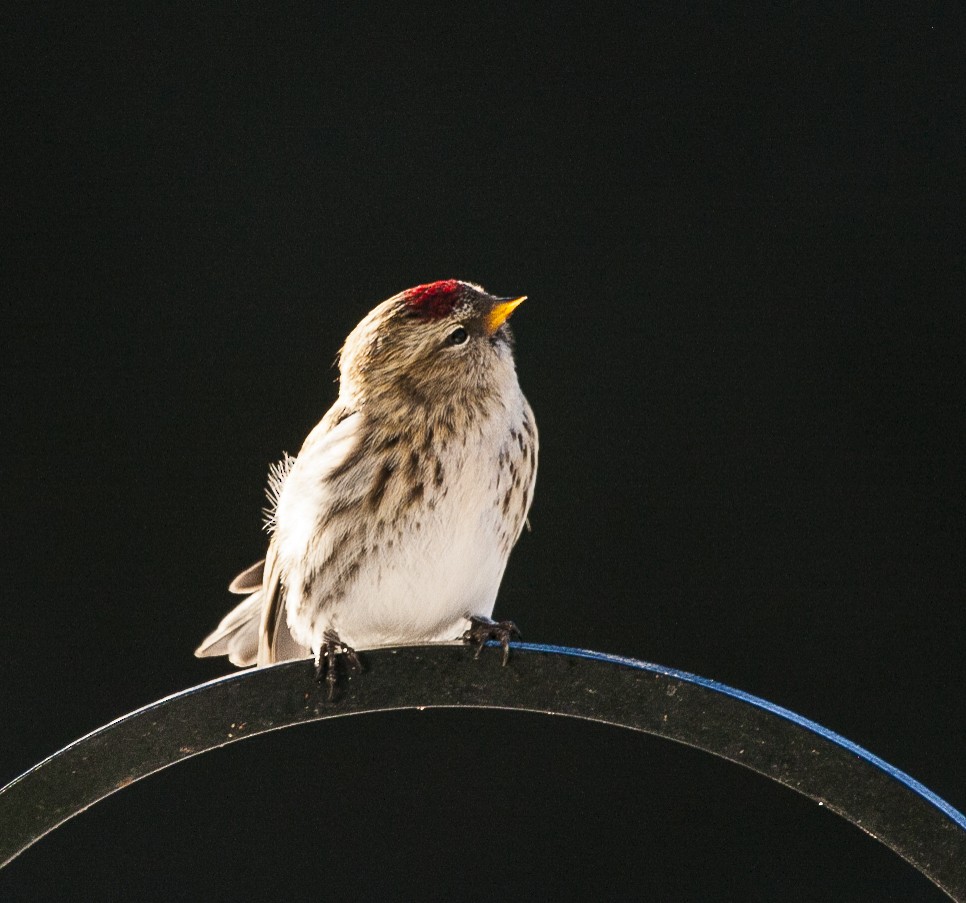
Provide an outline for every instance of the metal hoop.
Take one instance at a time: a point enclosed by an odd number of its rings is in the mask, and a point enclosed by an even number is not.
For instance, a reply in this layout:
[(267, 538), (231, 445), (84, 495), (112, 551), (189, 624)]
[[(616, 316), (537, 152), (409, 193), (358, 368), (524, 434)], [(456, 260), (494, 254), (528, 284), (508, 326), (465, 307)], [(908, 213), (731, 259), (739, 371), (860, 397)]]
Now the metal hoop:
[(595, 721), (652, 734), (696, 747), (756, 771), (828, 807), (892, 849), (959, 903), (966, 903), (966, 817), (914, 779), (843, 737), (784, 708), (712, 680), (641, 661), (578, 649), (517, 643), (509, 666), (503, 669), (495, 653), (472, 662), (472, 650), (455, 644), (373, 650), (365, 653), (367, 671), (346, 676), (338, 699), (331, 704), (314, 680), (311, 662), (299, 661), (235, 673), (183, 691), (127, 714), (65, 747), (0, 790), (0, 863), (6, 864), (47, 833), (100, 800), (142, 778), (189, 757), (269, 731), (329, 718), (411, 708), (488, 708), (527, 711)]

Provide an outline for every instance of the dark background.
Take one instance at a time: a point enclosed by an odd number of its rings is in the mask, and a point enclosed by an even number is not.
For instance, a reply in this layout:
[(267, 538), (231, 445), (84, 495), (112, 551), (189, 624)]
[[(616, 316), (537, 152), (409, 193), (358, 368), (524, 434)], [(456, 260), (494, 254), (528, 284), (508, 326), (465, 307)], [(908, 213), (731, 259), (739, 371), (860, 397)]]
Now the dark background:
[[(374, 303), (412, 284), (453, 276), (531, 298), (515, 317), (520, 378), (537, 414), (543, 448), (532, 525), (511, 559), (496, 612), (520, 623), (526, 638), (625, 653), (716, 678), (796, 710), (852, 738), (966, 809), (964, 411), (963, 111), (966, 21), (953, 2), (861, 15), (850, 6), (625, 4), (522, 12), (517, 4), (372, 16), (353, 4), (263, 13), (198, 6), (128, 14), (80, 6), (70, 15), (10, 4), (3, 14), (4, 138), (3, 577), (1, 782), (112, 717), (228, 670), (223, 660), (196, 661), (190, 653), (232, 603), (225, 583), (263, 552), (262, 488), (269, 463), (298, 445), (336, 396), (332, 362), (344, 336)], [(882, 846), (802, 797), (707, 755), (629, 732), (535, 717), (466, 712), (383, 715), (290, 730), (195, 759), (117, 795), (48, 837), (0, 875), (2, 899), (282, 899), (578, 896), (718, 900), (943, 900), (941, 893)]]

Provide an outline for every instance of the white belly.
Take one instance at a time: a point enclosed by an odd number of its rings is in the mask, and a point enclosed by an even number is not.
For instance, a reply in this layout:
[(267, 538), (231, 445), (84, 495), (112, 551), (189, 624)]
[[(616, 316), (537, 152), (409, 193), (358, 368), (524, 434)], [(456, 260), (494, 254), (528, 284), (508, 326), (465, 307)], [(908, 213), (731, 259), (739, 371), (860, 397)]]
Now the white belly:
[[(459, 639), (470, 615), (491, 616), (509, 552), (519, 532), (519, 523), (509, 527), (501, 504), (511, 482), (511, 459), (519, 464), (521, 453), (515, 443), (506, 442), (511, 422), (522, 421), (523, 407), (473, 431), (463, 446), (440, 455), (447, 476), (443, 487), (425, 479), (425, 495), (419, 503), (408, 507), (394, 502), (405, 497), (407, 482), (401, 478), (392, 483), (378, 517), (370, 514), (332, 523), (324, 515), (338, 497), (339, 486), (319, 478), (319, 462), (300, 458), (286, 481), (276, 514), (289, 629), (297, 642), (317, 653), (327, 629), (334, 629), (342, 641), (355, 648)], [(523, 490), (527, 507), (532, 489), (532, 468)], [(373, 477), (364, 474), (356, 479), (369, 486)], [(506, 456), (493, 453), (503, 447)]]
[[(347, 644), (358, 648), (399, 643), (458, 639), (467, 626), (467, 615), (491, 615), (507, 558), (501, 554), (497, 532), (481, 513), (480, 500), (453, 498), (453, 489), (434, 511), (425, 513), (418, 531), (411, 521), (389, 549), (376, 554), (363, 568), (346, 597), (325, 614), (327, 622)], [(487, 498), (485, 506), (490, 509), (493, 503)]]

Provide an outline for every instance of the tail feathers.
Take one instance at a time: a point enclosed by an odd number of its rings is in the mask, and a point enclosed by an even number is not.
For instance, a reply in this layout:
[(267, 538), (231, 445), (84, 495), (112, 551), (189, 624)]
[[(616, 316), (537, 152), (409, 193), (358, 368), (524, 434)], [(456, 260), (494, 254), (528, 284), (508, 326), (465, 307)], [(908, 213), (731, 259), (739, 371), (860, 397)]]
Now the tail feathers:
[(214, 631), (207, 637), (195, 651), (195, 657), (227, 655), (232, 663), (240, 667), (256, 664), (258, 649), (258, 639), (263, 593), (259, 591), (249, 596), (225, 616)]
[[(264, 598), (264, 593), (260, 590), (250, 595), (224, 617), (217, 627), (201, 644), (195, 651), (195, 657), (207, 657), (227, 655), (231, 663), (240, 667), (255, 665), (258, 657), (260, 628)], [(276, 660), (300, 659), (310, 656), (310, 651), (296, 642), (283, 622), (278, 631), (275, 648)]]
[(263, 559), (245, 570), (235, 577), (229, 586), (229, 592), (244, 595), (255, 592), (263, 586), (265, 560)]

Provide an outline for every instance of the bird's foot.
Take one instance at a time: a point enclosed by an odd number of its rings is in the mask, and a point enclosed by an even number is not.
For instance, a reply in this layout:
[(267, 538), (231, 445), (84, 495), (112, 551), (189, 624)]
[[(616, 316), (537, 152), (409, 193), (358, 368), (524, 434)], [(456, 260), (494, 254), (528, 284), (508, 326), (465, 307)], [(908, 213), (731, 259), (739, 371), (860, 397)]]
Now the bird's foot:
[(503, 650), (502, 663), (505, 667), (509, 659), (510, 649), (509, 645), (512, 638), (522, 639), (520, 632), (512, 621), (495, 621), (487, 617), (475, 615), (470, 617), (470, 628), (463, 633), (462, 641), (476, 646), (475, 659), (479, 657), (486, 642), (491, 640), (499, 642)]
[(327, 686), (327, 697), (329, 702), (334, 701), (340, 663), (356, 672), (362, 672), (362, 661), (355, 650), (342, 642), (335, 630), (327, 629), (323, 635), (323, 641), (315, 659), (315, 672), (316, 680), (321, 683), (324, 679)]

